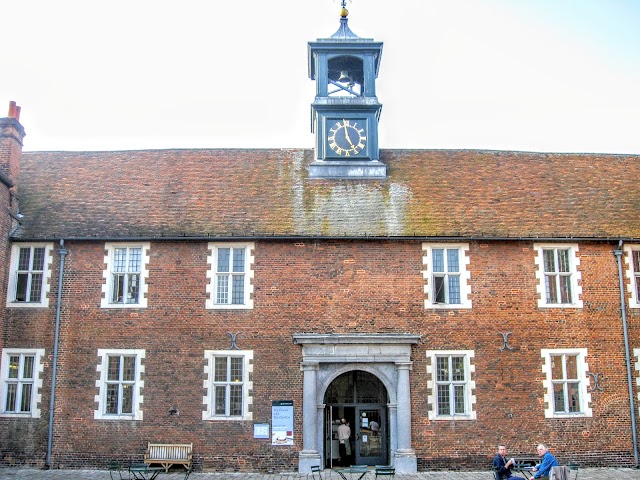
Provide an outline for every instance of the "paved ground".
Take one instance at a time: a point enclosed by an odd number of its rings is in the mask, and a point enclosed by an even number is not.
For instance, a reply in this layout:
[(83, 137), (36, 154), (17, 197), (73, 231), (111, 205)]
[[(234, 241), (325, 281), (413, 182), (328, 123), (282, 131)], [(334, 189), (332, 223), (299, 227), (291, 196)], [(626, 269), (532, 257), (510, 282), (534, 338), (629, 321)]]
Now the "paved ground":
[[(111, 480), (110, 472), (102, 470), (50, 470), (28, 469), (17, 467), (12, 468), (0, 468), (0, 480)], [(260, 473), (193, 473), (188, 480), (295, 480), (306, 479), (308, 475), (292, 473), (264, 474)], [(494, 480), (491, 471), (473, 472), (431, 471), (408, 475), (395, 474), (395, 480)], [(629, 468), (585, 468), (579, 470), (579, 480), (640, 480), (640, 470)], [(161, 474), (157, 480), (183, 480), (185, 475), (177, 473)], [(322, 475), (322, 480), (342, 480), (336, 472), (324, 471)], [(374, 480), (374, 474), (371, 470), (363, 480)], [(120, 480), (116, 472), (113, 480)]]

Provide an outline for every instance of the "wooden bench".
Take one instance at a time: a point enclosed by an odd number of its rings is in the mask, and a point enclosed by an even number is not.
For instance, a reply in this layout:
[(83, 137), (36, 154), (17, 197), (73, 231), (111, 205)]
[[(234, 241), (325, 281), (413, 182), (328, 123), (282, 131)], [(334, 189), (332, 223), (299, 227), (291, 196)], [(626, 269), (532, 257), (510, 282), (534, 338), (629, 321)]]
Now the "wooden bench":
[(183, 465), (189, 474), (192, 469), (192, 444), (164, 444), (148, 443), (148, 448), (144, 456), (144, 464), (160, 464), (167, 472), (172, 465)]

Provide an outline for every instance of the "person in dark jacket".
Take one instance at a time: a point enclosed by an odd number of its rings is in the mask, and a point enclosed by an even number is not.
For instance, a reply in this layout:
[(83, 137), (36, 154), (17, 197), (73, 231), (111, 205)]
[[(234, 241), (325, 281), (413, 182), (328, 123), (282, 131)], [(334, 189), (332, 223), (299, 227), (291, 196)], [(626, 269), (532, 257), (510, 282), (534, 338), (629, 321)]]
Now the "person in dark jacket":
[(494, 458), (493, 462), (493, 466), (499, 480), (507, 479), (516, 480), (525, 480), (523, 477), (512, 476), (511, 470), (515, 463), (514, 459), (506, 459), (506, 446), (502, 445), (498, 445), (498, 452)]

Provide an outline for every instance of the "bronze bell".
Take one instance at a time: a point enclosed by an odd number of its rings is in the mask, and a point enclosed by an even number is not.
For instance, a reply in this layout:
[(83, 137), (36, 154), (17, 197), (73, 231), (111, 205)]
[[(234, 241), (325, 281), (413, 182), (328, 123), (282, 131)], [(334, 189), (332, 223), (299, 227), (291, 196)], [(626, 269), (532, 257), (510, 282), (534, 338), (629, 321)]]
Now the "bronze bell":
[(338, 82), (342, 82), (349, 83), (351, 82), (351, 79), (347, 70), (342, 70), (339, 77)]

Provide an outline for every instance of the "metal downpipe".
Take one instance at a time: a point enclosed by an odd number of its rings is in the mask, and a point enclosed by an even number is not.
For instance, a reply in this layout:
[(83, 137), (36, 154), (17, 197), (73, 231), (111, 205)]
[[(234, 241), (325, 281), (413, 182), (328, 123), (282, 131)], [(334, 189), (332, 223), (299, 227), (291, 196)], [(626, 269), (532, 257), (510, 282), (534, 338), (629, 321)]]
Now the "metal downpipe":
[(631, 423), (633, 443), (635, 468), (638, 468), (638, 444), (636, 431), (634, 397), (633, 394), (633, 385), (630, 352), (628, 333), (626, 310), (626, 304), (624, 286), (624, 281), (622, 265), (622, 258), (623, 252), (622, 247), (624, 241), (620, 240), (617, 248), (613, 252), (616, 257), (618, 267), (621, 303), (621, 310), (624, 336), (625, 352), (630, 402)]
[(60, 247), (59, 251), (60, 259), (58, 286), (55, 324), (52, 373), (51, 390), (49, 412), (48, 438), (47, 449), (47, 453), (45, 465), (45, 469), (51, 468), (51, 460), (53, 431), (54, 410), (55, 400), (55, 391), (57, 368), (57, 364), (60, 322), (61, 311), (62, 289), (65, 258), (69, 251), (64, 246), (64, 240), (60, 240)]

